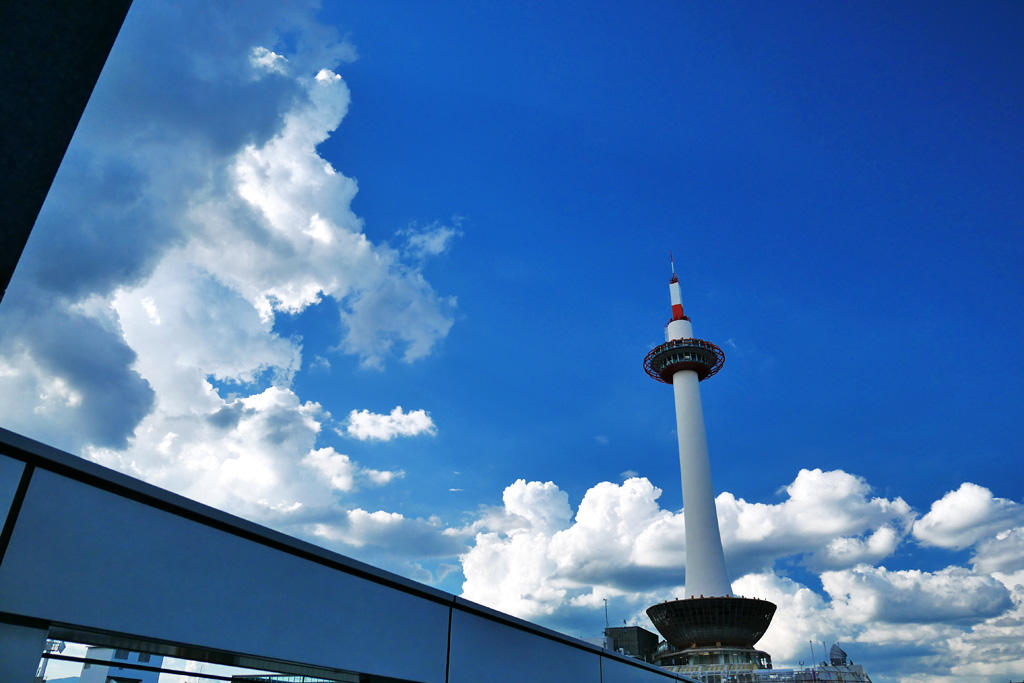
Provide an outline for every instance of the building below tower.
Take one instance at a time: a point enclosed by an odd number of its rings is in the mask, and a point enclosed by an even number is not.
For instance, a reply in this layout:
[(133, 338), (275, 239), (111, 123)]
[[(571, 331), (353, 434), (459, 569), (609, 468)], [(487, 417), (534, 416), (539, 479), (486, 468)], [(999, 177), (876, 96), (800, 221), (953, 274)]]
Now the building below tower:
[(605, 628), (605, 647), (620, 653), (641, 659), (648, 662), (653, 662), (659, 645), (659, 639), (658, 635), (638, 626), (623, 626)]
[(771, 668), (771, 657), (762, 651), (752, 650), (765, 658), (754, 661), (741, 661), (744, 655), (736, 648), (710, 648), (691, 650), (686, 654), (675, 652), (667, 642), (662, 642), (655, 657), (662, 667), (668, 670), (705, 683), (800, 683), (823, 682), (848, 683), (873, 683), (861, 664), (854, 664), (837, 644), (832, 645), (829, 659), (806, 667), (779, 669)]
[(88, 647), (85, 659), (89, 660), (84, 664), (78, 683), (158, 683), (163, 656), (106, 647)]

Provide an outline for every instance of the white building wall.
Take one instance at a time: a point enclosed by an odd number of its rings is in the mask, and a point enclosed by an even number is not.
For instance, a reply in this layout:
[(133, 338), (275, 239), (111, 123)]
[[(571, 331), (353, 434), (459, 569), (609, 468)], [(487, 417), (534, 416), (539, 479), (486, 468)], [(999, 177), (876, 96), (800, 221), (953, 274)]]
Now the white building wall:
[[(84, 664), (79, 679), (79, 683), (105, 683), (109, 666), (94, 664)], [(90, 647), (87, 651), (86, 657), (93, 659), (101, 659), (109, 661), (113, 654), (114, 650), (110, 648), (104, 648)]]
[(118, 650), (113, 648), (89, 647), (86, 655), (86, 659), (101, 659), (111, 663), (105, 666), (100, 664), (84, 664), (78, 683), (106, 683), (109, 677), (134, 679), (144, 683), (158, 683), (159, 672), (119, 667), (117, 663), (126, 663), (139, 664), (156, 667), (160, 667), (163, 659), (160, 655), (151, 655), (125, 650)]

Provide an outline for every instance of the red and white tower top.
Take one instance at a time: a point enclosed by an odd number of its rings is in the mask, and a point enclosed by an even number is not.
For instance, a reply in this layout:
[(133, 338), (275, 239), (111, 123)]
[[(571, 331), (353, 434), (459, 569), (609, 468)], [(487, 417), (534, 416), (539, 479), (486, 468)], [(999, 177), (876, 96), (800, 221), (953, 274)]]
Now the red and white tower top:
[(644, 361), (644, 369), (653, 379), (672, 385), (675, 373), (681, 370), (692, 370), (696, 372), (698, 380), (703, 380), (716, 374), (724, 363), (724, 352), (716, 345), (710, 342), (693, 338), (692, 322), (686, 315), (683, 307), (679, 280), (674, 267), (674, 261), (670, 251), (670, 262), (672, 266), (672, 274), (669, 284), (669, 288), (672, 316), (666, 327), (666, 343), (651, 350)]
[(678, 278), (676, 274), (672, 252), (670, 252), (670, 263), (672, 272), (672, 276), (670, 280), (670, 297), (672, 308), (672, 320), (688, 320), (684, 312)]

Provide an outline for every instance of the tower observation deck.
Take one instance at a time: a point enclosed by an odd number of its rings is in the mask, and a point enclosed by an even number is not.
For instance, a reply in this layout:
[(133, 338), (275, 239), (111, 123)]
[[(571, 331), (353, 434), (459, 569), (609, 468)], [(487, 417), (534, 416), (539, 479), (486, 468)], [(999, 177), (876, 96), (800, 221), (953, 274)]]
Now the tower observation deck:
[(699, 383), (717, 374), (724, 365), (724, 352), (712, 342), (694, 338), (691, 321), (683, 311), (679, 281), (674, 271), (669, 283), (672, 316), (666, 327), (666, 341), (649, 352), (644, 360), (644, 369), (651, 378), (673, 386), (683, 497), (686, 541), (685, 598), (660, 603), (647, 608), (648, 616), (670, 646), (661, 656), (663, 664), (708, 664), (750, 662), (761, 668), (771, 668), (770, 656), (752, 647), (767, 630), (776, 608), (775, 604), (764, 600), (734, 596), (726, 570), (714, 496), (699, 387)]

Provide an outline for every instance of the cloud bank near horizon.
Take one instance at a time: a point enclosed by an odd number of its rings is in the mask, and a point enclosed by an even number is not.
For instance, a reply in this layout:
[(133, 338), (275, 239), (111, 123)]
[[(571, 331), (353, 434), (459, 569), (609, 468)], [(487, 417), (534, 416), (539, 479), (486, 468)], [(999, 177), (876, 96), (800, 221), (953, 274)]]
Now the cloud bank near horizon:
[[(993, 497), (986, 488), (967, 483), (932, 504), (930, 511), (921, 518), (902, 500), (874, 497), (866, 480), (840, 470), (828, 471), (801, 469), (778, 503), (750, 503), (725, 491), (716, 498), (727, 563), (733, 573), (735, 593), (771, 600), (779, 606), (773, 624), (758, 646), (771, 653), (778, 664), (808, 660), (807, 641), (842, 641), (860, 661), (886, 661), (887, 650), (902, 653), (889, 672), (871, 671), (876, 680), (913, 680), (912, 671), (933, 680), (961, 680), (1011, 670), (1024, 664), (1024, 647), (1007, 645), (1020, 635), (1024, 616), (1024, 555), (1018, 552), (1024, 532), (1024, 505)], [(461, 555), (464, 597), (519, 616), (569, 630), (587, 622), (594, 629), (606, 598), (612, 611), (630, 615), (628, 621), (654, 630), (644, 611), (649, 604), (684, 596), (685, 536), (683, 522), (685, 511), (667, 511), (657, 504), (662, 492), (645, 478), (635, 477), (618, 484), (603, 481), (588, 489), (574, 513), (565, 494), (554, 483), (519, 480), (505, 488), (501, 506), (483, 511), (477, 520), (460, 531), (473, 534), (472, 547)], [(960, 549), (967, 537), (974, 552), (968, 567), (951, 564), (936, 571), (885, 568), (901, 545), (917, 543)], [(820, 589), (787, 576), (786, 566), (796, 566), (820, 582)], [(980, 514), (963, 522), (960, 509), (998, 510), (1001, 515)]]

